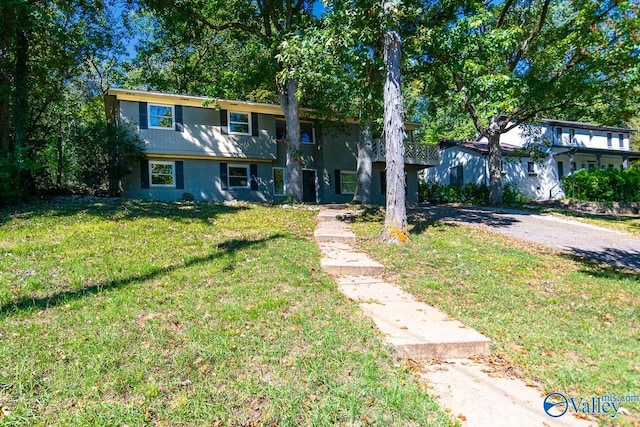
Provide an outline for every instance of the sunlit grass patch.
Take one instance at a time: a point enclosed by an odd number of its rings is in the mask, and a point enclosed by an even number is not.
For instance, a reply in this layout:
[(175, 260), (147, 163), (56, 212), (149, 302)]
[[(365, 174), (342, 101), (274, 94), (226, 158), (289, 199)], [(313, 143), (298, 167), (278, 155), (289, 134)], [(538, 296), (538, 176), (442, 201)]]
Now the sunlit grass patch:
[(381, 342), (369, 320), (337, 292), (335, 284), (320, 270), (318, 248), (312, 240), (316, 211), (244, 204), (225, 206), (203, 204), (120, 201), (64, 201), (42, 204), (0, 214), (0, 425), (348, 425), (451, 425), (448, 419), (423, 388)]
[[(382, 224), (375, 221), (356, 222), (354, 226), (363, 248), (384, 264), (391, 279), (402, 285), (410, 292), (484, 333), (494, 341), (494, 355), (507, 360), (527, 379), (539, 382), (545, 392), (557, 391), (576, 396), (592, 397), (610, 393), (621, 394), (637, 394), (640, 389), (640, 363), (637, 356), (640, 352), (640, 276), (633, 272), (579, 260), (542, 246), (527, 243), (476, 227), (447, 224), (421, 219), (410, 243), (400, 247), (384, 245), (377, 240)], [(622, 406), (638, 416), (640, 405), (627, 403)]]

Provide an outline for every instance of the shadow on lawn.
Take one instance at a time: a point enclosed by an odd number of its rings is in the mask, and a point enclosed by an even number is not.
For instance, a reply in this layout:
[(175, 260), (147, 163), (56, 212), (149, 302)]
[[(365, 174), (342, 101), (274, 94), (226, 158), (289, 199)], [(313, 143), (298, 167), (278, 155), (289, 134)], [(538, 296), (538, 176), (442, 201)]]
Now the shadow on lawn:
[(40, 216), (49, 217), (93, 216), (108, 221), (130, 221), (140, 218), (165, 218), (180, 221), (191, 221), (195, 220), (206, 221), (222, 213), (230, 213), (248, 208), (242, 205), (231, 206), (198, 202), (169, 202), (132, 200), (116, 198), (79, 197), (61, 197), (35, 203), (28, 203), (0, 211), (0, 226), (12, 220), (28, 219)]
[(36, 309), (42, 310), (54, 307), (72, 300), (78, 299), (105, 291), (119, 289), (135, 283), (153, 279), (176, 270), (206, 263), (212, 260), (245, 248), (255, 246), (262, 246), (268, 241), (284, 237), (282, 234), (276, 234), (268, 237), (256, 240), (234, 239), (217, 244), (218, 251), (205, 256), (191, 259), (182, 264), (154, 269), (145, 274), (132, 276), (95, 284), (80, 289), (63, 291), (50, 296), (34, 298), (30, 297), (23, 297), (0, 306), (0, 319), (19, 314), (21, 312)]
[(588, 250), (577, 248), (568, 248), (567, 252), (563, 252), (563, 256), (581, 263), (586, 266), (584, 272), (590, 275), (599, 277), (615, 279), (631, 279), (640, 281), (640, 252), (631, 250), (626, 250), (607, 248), (601, 251)]
[(453, 222), (463, 222), (463, 223), (484, 225), (494, 227), (507, 227), (520, 221), (516, 218), (511, 214), (526, 215), (533, 215), (534, 213), (520, 210), (488, 208), (483, 207), (469, 206), (435, 205), (427, 205), (419, 208), (410, 210), (413, 215), (420, 213), (421, 215), (434, 221)]

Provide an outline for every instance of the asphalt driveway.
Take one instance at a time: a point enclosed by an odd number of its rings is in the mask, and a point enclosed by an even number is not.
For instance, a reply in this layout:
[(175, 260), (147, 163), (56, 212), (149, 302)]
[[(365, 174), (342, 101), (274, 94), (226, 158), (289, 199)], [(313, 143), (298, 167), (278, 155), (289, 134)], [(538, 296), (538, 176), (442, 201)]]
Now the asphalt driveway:
[(553, 216), (517, 210), (473, 207), (457, 207), (446, 205), (426, 205), (416, 210), (429, 218), (445, 221), (477, 225), (486, 227), (494, 231), (525, 240), (538, 243), (582, 257), (634, 270), (640, 271), (640, 238), (633, 237), (624, 233)]

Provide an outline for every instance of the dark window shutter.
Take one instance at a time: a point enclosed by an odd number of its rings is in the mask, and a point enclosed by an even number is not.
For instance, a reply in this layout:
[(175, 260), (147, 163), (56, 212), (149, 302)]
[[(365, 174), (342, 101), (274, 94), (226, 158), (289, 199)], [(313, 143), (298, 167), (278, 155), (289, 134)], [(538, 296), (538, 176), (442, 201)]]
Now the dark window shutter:
[(221, 186), (222, 190), (228, 190), (228, 172), (227, 163), (220, 163), (220, 172)]
[(252, 163), (249, 168), (250, 172), (250, 186), (252, 191), (258, 191), (258, 179), (257, 164)]
[(183, 106), (181, 105), (177, 105), (173, 108), (175, 109), (175, 130), (179, 132), (184, 132), (183, 117)]
[(221, 109), (220, 112), (221, 134), (228, 134), (228, 123), (227, 119), (228, 115), (226, 109)]
[(381, 171), (380, 173), (381, 189), (381, 195), (386, 195), (386, 173), (385, 171)]
[(337, 194), (341, 194), (341, 179), (340, 170), (336, 169), (335, 172), (335, 180), (334, 178), (335, 184), (335, 193)]
[(184, 189), (184, 174), (183, 161), (176, 161), (175, 164), (176, 185), (176, 189)]
[(150, 187), (149, 176), (149, 161), (145, 159), (141, 159), (143, 160), (140, 160), (140, 166), (141, 188), (148, 188)]
[(322, 143), (322, 127), (321, 122), (317, 121), (314, 125), (315, 137), (315, 143), (319, 145)]
[(251, 113), (251, 128), (252, 136), (259, 136), (258, 118), (258, 114), (256, 113)]
[(140, 129), (148, 129), (148, 120), (147, 107), (147, 103), (145, 102), (140, 102), (139, 105), (139, 121)]

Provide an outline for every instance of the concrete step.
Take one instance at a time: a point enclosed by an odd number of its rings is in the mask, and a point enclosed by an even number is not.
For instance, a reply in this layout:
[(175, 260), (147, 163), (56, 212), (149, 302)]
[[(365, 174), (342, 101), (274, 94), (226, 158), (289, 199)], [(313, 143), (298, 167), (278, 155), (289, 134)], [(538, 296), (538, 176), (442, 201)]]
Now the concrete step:
[(343, 277), (337, 279), (341, 292), (351, 299), (359, 302), (363, 312), (373, 319), (377, 327), (385, 336), (387, 342), (391, 344), (401, 353), (424, 359), (450, 359), (467, 358), (474, 355), (489, 355), (491, 341), (481, 334), (426, 303), (418, 301), (410, 294), (397, 287), (382, 280), (363, 277)]
[(319, 242), (320, 249), (322, 253), (321, 266), (327, 273), (338, 276), (377, 276), (383, 273), (384, 269), (383, 265), (370, 258), (365, 254), (353, 251), (349, 245), (345, 243), (329, 242)]
[(318, 242), (330, 242), (351, 243), (355, 243), (356, 239), (355, 235), (348, 225), (344, 224), (337, 224), (333, 227), (317, 227), (314, 232), (314, 239)]

